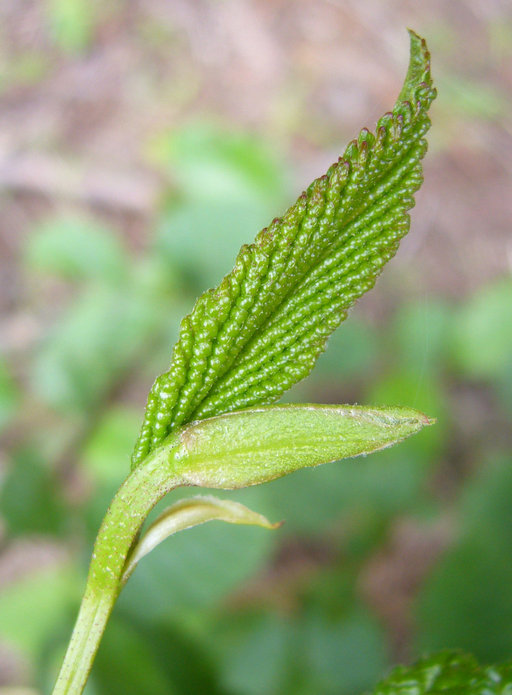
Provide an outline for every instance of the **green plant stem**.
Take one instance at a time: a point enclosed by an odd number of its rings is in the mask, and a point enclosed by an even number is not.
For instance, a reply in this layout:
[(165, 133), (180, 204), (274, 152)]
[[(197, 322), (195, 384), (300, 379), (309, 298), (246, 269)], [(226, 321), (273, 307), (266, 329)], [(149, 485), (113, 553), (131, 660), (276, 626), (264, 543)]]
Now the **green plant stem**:
[(168, 437), (129, 476), (116, 494), (100, 528), (94, 549), (84, 597), (75, 627), (53, 695), (79, 695), (83, 690), (110, 613), (132, 567), (130, 561), (132, 550), (136, 559), (137, 540), (144, 521), (157, 502), (171, 490), (184, 484), (219, 489), (235, 489), (266, 482), (303, 468), (368, 453), (396, 443), (433, 422), (424, 415), (410, 408), (394, 408), (302, 404), (266, 406), (229, 413), (189, 424)]
[(143, 465), (137, 468), (125, 481), (114, 498), (100, 528), (95, 544), (85, 592), (69, 645), (52, 695), (77, 695), (83, 691), (95, 656), (109, 617), (123, 584), (121, 580), (129, 552), (148, 514), (159, 500), (180, 483), (175, 472), (172, 441), (168, 441), (165, 447), (158, 448), (148, 458)]

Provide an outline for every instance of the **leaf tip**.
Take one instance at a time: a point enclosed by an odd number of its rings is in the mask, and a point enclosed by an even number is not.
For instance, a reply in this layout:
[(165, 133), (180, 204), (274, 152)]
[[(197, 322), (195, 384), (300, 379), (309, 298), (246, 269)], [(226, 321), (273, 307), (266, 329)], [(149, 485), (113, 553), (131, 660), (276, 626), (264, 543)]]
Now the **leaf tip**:
[(410, 58), (408, 70), (402, 89), (398, 98), (397, 105), (404, 101), (410, 101), (413, 105), (417, 100), (417, 92), (422, 88), (428, 90), (428, 100), (429, 104), (436, 96), (436, 90), (432, 87), (431, 64), (431, 56), (425, 39), (409, 28), (408, 31), (410, 39)]
[(431, 426), (437, 423), (437, 417), (431, 417), (427, 415), (420, 411), (415, 411), (416, 415), (415, 419), (416, 419), (420, 427), (426, 427)]

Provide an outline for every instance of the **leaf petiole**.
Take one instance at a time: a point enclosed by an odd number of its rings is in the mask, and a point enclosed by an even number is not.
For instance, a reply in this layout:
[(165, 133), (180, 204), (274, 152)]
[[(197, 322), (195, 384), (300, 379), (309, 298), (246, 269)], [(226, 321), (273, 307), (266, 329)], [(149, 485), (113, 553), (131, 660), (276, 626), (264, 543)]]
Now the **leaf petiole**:
[(113, 499), (101, 526), (95, 543), (84, 596), (68, 648), (52, 695), (75, 695), (81, 693), (85, 685), (110, 614), (122, 587), (121, 580), (127, 556), (148, 514), (158, 501), (179, 483), (172, 467), (172, 443), (155, 450), (148, 458), (145, 465), (129, 475)]

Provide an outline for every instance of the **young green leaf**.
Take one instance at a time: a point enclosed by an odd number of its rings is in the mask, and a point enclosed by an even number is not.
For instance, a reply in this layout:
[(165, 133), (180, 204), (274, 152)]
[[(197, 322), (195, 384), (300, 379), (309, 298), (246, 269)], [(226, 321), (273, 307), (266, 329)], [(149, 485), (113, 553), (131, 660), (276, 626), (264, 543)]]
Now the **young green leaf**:
[(282, 524), (278, 523), (272, 524), (266, 517), (249, 509), (240, 503), (230, 500), (221, 500), (211, 496), (197, 496), (192, 498), (181, 500), (165, 510), (152, 524), (130, 552), (122, 578), (122, 584), (125, 584), (140, 560), (168, 537), (176, 533), (210, 521), (218, 520), (234, 524), (255, 525), (268, 529), (276, 529)]
[(355, 300), (372, 287), (384, 264), (394, 255), (409, 226), (408, 210), (414, 205), (413, 195), (422, 182), (421, 160), (426, 150), (425, 134), (430, 126), (427, 111), (435, 95), (430, 73), (430, 57), (424, 41), (411, 31), (411, 60), (406, 79), (395, 107), (378, 121), (375, 135), (364, 128), (326, 175), (314, 181), (287, 212), (259, 233), (252, 245), (242, 247), (234, 267), (216, 289), (207, 291), (198, 299), (191, 314), (183, 320), (169, 370), (157, 378), (149, 394), (144, 423), (132, 457), (134, 468), (171, 433), (190, 421), (256, 405), (272, 403), (293, 384), (308, 375), (332, 331), (343, 321)]
[(372, 695), (424, 695), (440, 693), (445, 693), (451, 695), (505, 695), (512, 692), (512, 661), (500, 665), (481, 667), (471, 655), (450, 651), (428, 657), (409, 667), (400, 666), (393, 671), (388, 678), (377, 685)]
[(275, 406), (267, 406), (228, 413), (192, 423), (179, 430), (176, 443), (174, 436), (169, 438), (175, 463), (173, 468), (178, 484), (224, 489), (240, 488), (270, 481), (303, 468), (370, 453), (394, 444), (435, 422), (414, 409), (401, 407), (377, 407), (324, 405), (309, 404), (305, 405), (286, 404)]

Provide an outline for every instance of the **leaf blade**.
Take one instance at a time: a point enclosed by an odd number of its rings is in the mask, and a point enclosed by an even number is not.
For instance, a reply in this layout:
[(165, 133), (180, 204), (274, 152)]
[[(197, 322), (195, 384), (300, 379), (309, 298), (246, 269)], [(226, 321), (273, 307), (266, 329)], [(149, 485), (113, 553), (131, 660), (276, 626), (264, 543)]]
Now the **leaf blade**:
[(174, 470), (180, 485), (193, 485), (218, 489), (234, 489), (267, 482), (304, 468), (370, 453), (393, 445), (432, 424), (434, 420), (411, 408), (320, 405), (314, 404), (285, 404), (241, 410), (194, 422), (184, 427), (169, 438), (174, 458)]
[(430, 124), (426, 113), (435, 95), (430, 75), (430, 58), (424, 41), (411, 32), (411, 58), (408, 76), (394, 110), (380, 118), (374, 135), (364, 128), (326, 175), (318, 178), (287, 212), (259, 233), (253, 245), (242, 247), (233, 269), (216, 288), (201, 295), (190, 315), (184, 318), (169, 370), (156, 379), (149, 395), (144, 422), (131, 460), (134, 468), (170, 433), (187, 422), (274, 401), (292, 385), (309, 374), (333, 330), (342, 322), (354, 301), (373, 286), (384, 264), (393, 256), (409, 226), (408, 209), (414, 205), (413, 195), (422, 182), (421, 160), (426, 150), (425, 134)]
[(278, 528), (282, 523), (272, 523), (264, 516), (251, 510), (242, 504), (231, 500), (223, 500), (210, 496), (196, 496), (191, 498), (179, 501), (168, 508), (154, 521), (134, 547), (127, 559), (126, 566), (121, 580), (123, 585), (127, 582), (139, 561), (168, 537), (180, 531), (188, 529), (207, 522), (216, 520), (234, 524), (249, 525), (256, 525), (271, 530)]

